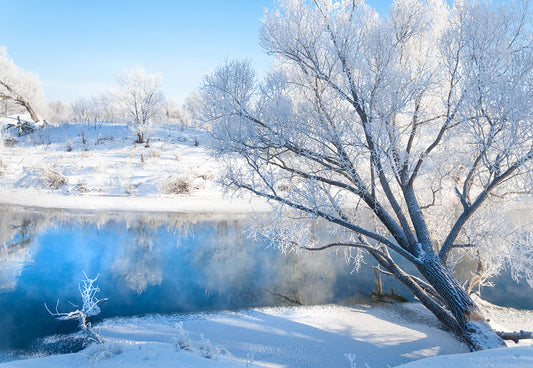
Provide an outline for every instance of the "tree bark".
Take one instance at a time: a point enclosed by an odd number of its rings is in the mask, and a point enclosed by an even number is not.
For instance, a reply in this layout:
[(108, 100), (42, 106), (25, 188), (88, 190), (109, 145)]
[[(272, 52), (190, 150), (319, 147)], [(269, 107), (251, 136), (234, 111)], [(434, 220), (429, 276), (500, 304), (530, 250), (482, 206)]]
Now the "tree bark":
[(458, 324), (459, 330), (454, 332), (465, 340), (468, 344), (471, 350), (480, 350), (507, 346), (504, 342), (490, 326), (479, 308), (464, 289), (459, 284), (451, 272), (441, 261), (435, 254), (428, 254), (424, 258), (417, 266), (418, 269), (428, 282), (438, 293)]

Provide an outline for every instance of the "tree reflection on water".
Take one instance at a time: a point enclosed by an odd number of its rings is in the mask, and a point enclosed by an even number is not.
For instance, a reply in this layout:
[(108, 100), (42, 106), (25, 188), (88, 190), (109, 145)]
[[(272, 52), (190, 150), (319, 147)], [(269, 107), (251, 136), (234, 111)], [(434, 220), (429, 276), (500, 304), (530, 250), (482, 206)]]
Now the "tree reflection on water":
[[(249, 239), (247, 228), (248, 216), (168, 213), (92, 212), (36, 209), (0, 205), (0, 309), (4, 312), (0, 324), (0, 350), (27, 349), (37, 339), (48, 335), (73, 331), (77, 326), (65, 326), (50, 318), (43, 306), (44, 301), (53, 306), (59, 297), (61, 310), (71, 309), (70, 301), (76, 303), (79, 296), (77, 285), (84, 270), (90, 278), (100, 274), (99, 281), (102, 297), (109, 298), (99, 317), (103, 318), (151, 313), (183, 313), (203, 311), (230, 310), (262, 306), (275, 306), (279, 305), (370, 302), (369, 294), (374, 287), (374, 276), (369, 266), (353, 274), (342, 253), (338, 255), (332, 250), (322, 252), (282, 253), (266, 239)], [(513, 284), (509, 282), (509, 287), (501, 288), (515, 295), (516, 307), (533, 308), (532, 301), (518, 292), (511, 292)], [(387, 292), (393, 285), (397, 293), (407, 296), (399, 285), (384, 277), (383, 286)], [(316, 237), (324, 236), (324, 228), (315, 225)], [(498, 303), (498, 295), (491, 300)]]

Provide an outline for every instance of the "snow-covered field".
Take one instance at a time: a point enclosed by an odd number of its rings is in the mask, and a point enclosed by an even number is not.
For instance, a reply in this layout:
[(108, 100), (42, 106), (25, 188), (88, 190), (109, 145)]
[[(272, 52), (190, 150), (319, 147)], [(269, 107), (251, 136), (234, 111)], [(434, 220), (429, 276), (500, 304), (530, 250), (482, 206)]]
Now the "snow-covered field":
[(135, 144), (135, 133), (123, 124), (66, 124), (58, 126), (48, 125), (34, 133), (19, 137), (15, 128), (5, 129), (8, 124), (17, 122), (15, 118), (0, 118), (0, 202), (19, 205), (100, 210), (116, 209), (146, 211), (183, 212), (230, 212), (234, 213), (269, 210), (263, 201), (249, 198), (223, 198), (223, 189), (212, 180), (218, 175), (217, 162), (208, 155), (205, 147), (206, 133), (191, 129), (184, 129), (176, 125), (158, 125), (148, 136), (148, 144)]
[[(408, 367), (533, 367), (533, 350), (530, 339), (513, 348), (451, 357), (447, 354), (466, 353), (467, 349), (450, 334), (440, 329), (437, 321), (418, 304), (398, 304), (381, 307), (353, 307), (327, 306), (259, 309), (234, 313), (203, 314), (184, 316), (152, 316), (107, 320), (95, 327), (107, 343), (91, 347), (78, 353), (3, 363), (0, 367), (166, 367), (391, 367), (414, 361)], [(205, 135), (197, 131), (170, 125), (157, 126), (149, 135), (149, 144), (134, 144), (135, 134), (124, 125), (77, 125), (47, 126), (32, 134), (20, 137), (4, 128), (14, 118), (1, 118), (0, 123), (0, 203), (34, 206), (69, 208), (190, 212), (245, 212), (269, 209), (263, 201), (241, 198), (230, 200), (222, 197), (222, 190), (213, 180), (218, 173), (217, 164), (205, 151)], [(483, 304), (488, 317), (498, 330), (533, 330), (533, 311), (520, 311)], [(186, 349), (176, 348), (178, 337), (183, 331), (180, 326), (189, 334), (191, 342)], [(441, 356), (427, 360), (421, 358)], [(214, 355), (209, 359), (203, 355)]]

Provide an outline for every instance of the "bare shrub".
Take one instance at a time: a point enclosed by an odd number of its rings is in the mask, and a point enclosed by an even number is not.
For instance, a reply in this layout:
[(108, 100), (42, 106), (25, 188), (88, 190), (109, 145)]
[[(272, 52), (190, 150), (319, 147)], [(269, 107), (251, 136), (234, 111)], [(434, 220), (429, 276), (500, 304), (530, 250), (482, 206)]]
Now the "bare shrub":
[(65, 176), (58, 172), (52, 169), (43, 169), (42, 172), (42, 179), (46, 188), (50, 188), (57, 189), (68, 184), (68, 180)]
[(163, 186), (162, 190), (164, 194), (190, 194), (192, 186), (189, 178), (183, 177), (170, 177)]
[(74, 189), (77, 192), (81, 193), (85, 193), (90, 192), (90, 189), (88, 187), (86, 182), (79, 180), (76, 185)]
[(12, 137), (8, 137), (4, 139), (4, 145), (7, 147), (13, 147), (17, 142), (18, 141), (14, 138)]

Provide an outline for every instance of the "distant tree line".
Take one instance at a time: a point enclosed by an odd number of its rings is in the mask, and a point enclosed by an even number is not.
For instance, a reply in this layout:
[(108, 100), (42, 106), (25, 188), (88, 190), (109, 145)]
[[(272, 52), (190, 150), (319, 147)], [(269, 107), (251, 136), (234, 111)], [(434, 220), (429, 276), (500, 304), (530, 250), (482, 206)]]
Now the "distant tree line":
[(94, 124), (95, 128), (105, 123), (124, 123), (129, 125), (136, 135), (138, 144), (144, 142), (146, 138), (146, 134), (154, 124), (163, 122), (177, 124), (181, 126), (196, 126), (198, 119), (197, 112), (201, 103), (199, 94), (193, 92), (181, 106), (171, 98), (166, 98), (161, 85), (162, 77), (156, 74), (148, 74), (141, 66), (119, 72), (116, 78), (116, 86), (113, 90), (104, 92), (95, 96), (81, 97), (69, 104), (59, 101), (51, 101), (48, 105), (44, 102), (42, 86), (37, 75), (24, 71), (15, 65), (9, 57), (5, 48), (0, 48), (0, 116), (9, 116), (27, 113), (34, 122), (43, 121), (54, 124), (69, 123), (79, 123)]

